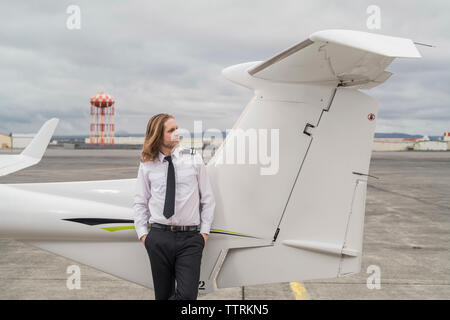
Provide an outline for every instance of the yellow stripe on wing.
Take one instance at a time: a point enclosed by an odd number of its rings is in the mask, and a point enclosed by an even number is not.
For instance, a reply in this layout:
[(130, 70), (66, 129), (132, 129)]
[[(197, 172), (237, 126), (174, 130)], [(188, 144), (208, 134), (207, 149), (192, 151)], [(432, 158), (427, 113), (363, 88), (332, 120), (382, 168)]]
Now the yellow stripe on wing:
[[(135, 229), (135, 227), (133, 226), (116, 226), (112, 227), (103, 227), (102, 229), (112, 232), (122, 230)], [(235, 232), (225, 230), (217, 229), (211, 229), (209, 230), (219, 232), (226, 233), (232, 235), (240, 235), (249, 237), (253, 237), (251, 236), (246, 234)], [(150, 226), (147, 228), (150, 229)]]
[(102, 229), (112, 232), (120, 230), (135, 229), (135, 227), (133, 226), (117, 226), (113, 227), (103, 227)]

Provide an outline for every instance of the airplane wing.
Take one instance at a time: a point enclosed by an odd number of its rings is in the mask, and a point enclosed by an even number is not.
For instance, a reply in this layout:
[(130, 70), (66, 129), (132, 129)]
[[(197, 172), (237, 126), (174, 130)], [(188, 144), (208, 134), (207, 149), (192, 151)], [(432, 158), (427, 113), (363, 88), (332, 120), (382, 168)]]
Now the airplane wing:
[(60, 120), (56, 118), (52, 118), (44, 123), (44, 124), (36, 135), (27, 147), (18, 155), (0, 155), (0, 176), (2, 176), (15, 172), (34, 165), (38, 163), (41, 159), (45, 151), (57, 125)]

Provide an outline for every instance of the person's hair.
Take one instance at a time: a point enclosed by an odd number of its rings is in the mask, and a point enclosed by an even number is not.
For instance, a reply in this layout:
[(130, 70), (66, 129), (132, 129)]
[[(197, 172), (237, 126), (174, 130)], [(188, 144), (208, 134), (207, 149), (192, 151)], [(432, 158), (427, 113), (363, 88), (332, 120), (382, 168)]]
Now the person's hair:
[(171, 118), (175, 118), (171, 115), (166, 113), (161, 113), (153, 116), (151, 118), (148, 122), (140, 160), (143, 162), (153, 161), (158, 158), (161, 144), (162, 144), (164, 137), (164, 123)]

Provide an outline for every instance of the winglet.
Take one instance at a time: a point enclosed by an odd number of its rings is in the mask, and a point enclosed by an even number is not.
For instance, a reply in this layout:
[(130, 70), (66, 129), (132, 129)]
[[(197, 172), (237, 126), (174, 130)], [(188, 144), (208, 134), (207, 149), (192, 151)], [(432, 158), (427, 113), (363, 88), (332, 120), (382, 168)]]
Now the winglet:
[(59, 118), (52, 118), (44, 123), (44, 124), (30, 143), (19, 155), (0, 155), (0, 176), (6, 175), (18, 171), (36, 164), (40, 161), (47, 147), (59, 121)]
[(21, 154), (25, 156), (30, 156), (28, 157), (36, 158), (40, 160), (45, 152), (47, 147), (59, 121), (59, 118), (52, 118), (44, 123), (44, 124), (36, 135), (27, 147), (23, 150)]

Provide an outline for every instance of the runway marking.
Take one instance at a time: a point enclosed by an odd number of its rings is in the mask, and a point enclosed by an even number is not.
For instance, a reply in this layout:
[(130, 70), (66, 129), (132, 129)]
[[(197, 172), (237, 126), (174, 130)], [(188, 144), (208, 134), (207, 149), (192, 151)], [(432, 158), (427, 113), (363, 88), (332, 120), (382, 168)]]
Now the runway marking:
[(299, 282), (290, 282), (290, 286), (292, 290), (296, 295), (296, 300), (309, 300), (309, 299), (306, 294), (306, 290), (303, 285)]

